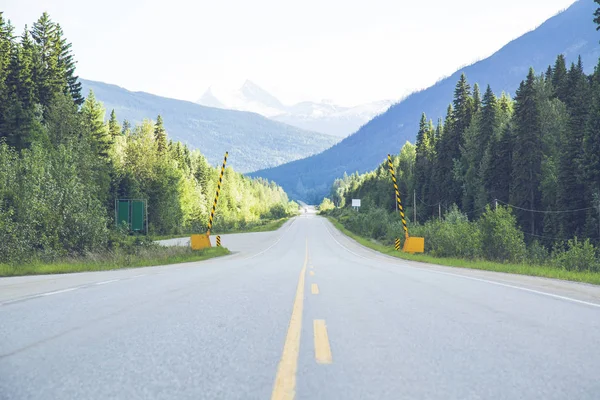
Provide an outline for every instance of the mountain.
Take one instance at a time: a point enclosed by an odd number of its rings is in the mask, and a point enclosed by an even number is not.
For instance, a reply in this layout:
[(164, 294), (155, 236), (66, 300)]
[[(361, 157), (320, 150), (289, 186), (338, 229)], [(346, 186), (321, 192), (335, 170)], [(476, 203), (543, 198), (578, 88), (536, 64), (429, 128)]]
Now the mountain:
[(414, 143), (422, 111), (435, 121), (445, 115), (446, 108), (452, 101), (454, 88), (461, 74), (465, 73), (471, 85), (479, 83), (483, 92), (488, 82), (497, 94), (503, 91), (513, 94), (531, 66), (539, 73), (544, 72), (555, 60), (558, 54), (564, 54), (569, 62), (576, 62), (578, 54), (582, 56), (586, 73), (592, 72), (600, 56), (600, 37), (592, 20), (596, 5), (592, 0), (579, 0), (566, 10), (549, 19), (537, 28), (512, 41), (488, 58), (461, 69), (427, 89), (413, 94), (389, 108), (387, 112), (374, 118), (353, 134), (322, 153), (273, 168), (259, 171), (251, 175), (264, 177), (276, 181), (294, 198), (314, 203), (327, 194), (334, 179), (342, 176), (345, 171), (349, 174), (357, 171), (361, 173), (372, 170), (383, 161), (388, 153), (396, 153), (407, 140)]
[(234, 167), (237, 171), (246, 172), (274, 166), (320, 152), (334, 144), (339, 139), (332, 136), (300, 129), (277, 121), (273, 121), (255, 113), (228, 110), (203, 106), (190, 102), (172, 99), (141, 92), (132, 92), (117, 86), (100, 82), (81, 79), (84, 94), (92, 88), (97, 99), (103, 102), (108, 114), (114, 108), (119, 121), (126, 119), (135, 124), (145, 119), (155, 119), (159, 113), (164, 119), (164, 124), (171, 139), (181, 141), (201, 151), (213, 165), (221, 162), (225, 151), (229, 151), (230, 155), (228, 164)]
[(317, 102), (306, 101), (289, 106), (282, 103), (274, 96), (251, 81), (247, 80), (240, 88), (232, 91), (211, 87), (198, 99), (197, 103), (206, 106), (228, 109), (254, 112), (278, 121), (307, 130), (343, 137), (355, 131), (361, 126), (375, 116), (385, 111), (393, 102), (385, 100), (351, 107), (343, 107), (327, 101)]

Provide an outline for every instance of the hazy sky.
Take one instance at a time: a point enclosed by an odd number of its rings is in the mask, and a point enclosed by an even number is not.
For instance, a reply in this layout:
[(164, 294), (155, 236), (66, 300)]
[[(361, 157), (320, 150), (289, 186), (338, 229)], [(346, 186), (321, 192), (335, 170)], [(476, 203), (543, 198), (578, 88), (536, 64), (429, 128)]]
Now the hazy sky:
[(74, 0), (3, 0), (0, 8), (21, 33), (25, 24), (31, 25), (43, 11), (48, 11), (53, 20), (61, 24), (78, 60), (78, 73), (80, 77), (116, 84), (131, 90), (141, 90), (160, 95), (194, 101), (212, 84), (240, 85), (247, 77), (288, 103), (300, 100), (329, 99), (347, 105), (382, 99), (396, 99), (407, 91), (428, 86), (459, 67), (490, 55), (509, 41), (534, 28), (553, 15), (572, 4), (574, 0), (412, 0), (304, 0), (300, 1), (278, 0), (160, 0), (106, 0), (98, 1)]

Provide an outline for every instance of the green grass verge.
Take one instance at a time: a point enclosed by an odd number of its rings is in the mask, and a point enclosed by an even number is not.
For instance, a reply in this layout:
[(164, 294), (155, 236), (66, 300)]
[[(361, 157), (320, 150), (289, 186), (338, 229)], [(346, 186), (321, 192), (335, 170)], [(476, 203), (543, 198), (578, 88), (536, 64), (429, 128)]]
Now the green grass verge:
[[(223, 234), (240, 233), (246, 233), (259, 232), (274, 231), (282, 227), (290, 218), (281, 218), (283, 219), (265, 221), (255, 225), (246, 226), (245, 228), (231, 229), (222, 229), (216, 228), (211, 232), (211, 236)], [(192, 234), (190, 233), (186, 234), (164, 235), (152, 235), (151, 239), (155, 241), (158, 240), (164, 240), (176, 238), (188, 237)]]
[(184, 233), (186, 234), (182, 234), (162, 235), (149, 235), (149, 237), (152, 241), (165, 240), (171, 239), (188, 237), (188, 238), (192, 235), (189, 233)]
[(274, 231), (280, 229), (290, 218), (283, 218), (276, 220), (268, 221), (267, 223), (251, 227), (247, 229), (242, 229), (224, 232), (219, 233), (240, 233), (255, 232), (259, 232)]
[(346, 235), (366, 247), (387, 255), (407, 260), (453, 267), (483, 270), (534, 276), (551, 278), (600, 285), (600, 273), (571, 271), (548, 266), (542, 266), (523, 264), (514, 264), (494, 262), (483, 260), (468, 260), (453, 258), (441, 258), (432, 256), (425, 254), (411, 254), (395, 251), (392, 246), (387, 246), (377, 242), (372, 239), (365, 238), (350, 231), (342, 225), (339, 221), (332, 217), (328, 216), (328, 220), (338, 229)]
[(50, 274), (56, 274), (91, 271), (100, 271), (163, 265), (199, 261), (230, 254), (229, 250), (223, 247), (216, 247), (195, 251), (187, 247), (172, 247), (152, 246), (145, 248), (138, 249), (135, 254), (127, 254), (123, 252), (109, 252), (102, 254), (92, 254), (85, 257), (68, 259), (51, 263), (35, 262), (23, 265), (14, 265), (0, 264), (0, 276), (4, 277), (11, 276)]

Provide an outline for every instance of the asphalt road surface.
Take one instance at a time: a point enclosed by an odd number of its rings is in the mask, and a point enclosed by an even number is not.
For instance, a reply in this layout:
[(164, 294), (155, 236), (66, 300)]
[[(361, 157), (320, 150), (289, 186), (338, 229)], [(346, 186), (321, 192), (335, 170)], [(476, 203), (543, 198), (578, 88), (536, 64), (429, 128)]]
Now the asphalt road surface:
[(393, 259), (367, 250), (338, 232), (327, 220), (307, 213), (286, 224), (280, 231), (242, 235), (223, 235), (223, 244), (235, 252), (231, 256), (195, 263), (107, 272), (0, 279), (0, 399), (449, 399), (600, 399), (600, 287), (504, 274), (439, 267)]

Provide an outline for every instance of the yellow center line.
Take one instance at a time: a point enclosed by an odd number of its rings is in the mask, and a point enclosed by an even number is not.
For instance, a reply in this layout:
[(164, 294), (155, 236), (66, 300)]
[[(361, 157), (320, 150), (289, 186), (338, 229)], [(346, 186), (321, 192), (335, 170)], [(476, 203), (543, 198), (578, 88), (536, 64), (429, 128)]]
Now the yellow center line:
[(314, 320), (313, 324), (314, 330), (314, 335), (315, 357), (317, 363), (324, 364), (332, 364), (332, 356), (328, 336), (326, 327), (325, 320)]
[(306, 239), (306, 247), (304, 264), (300, 274), (294, 304), (285, 342), (281, 359), (279, 363), (277, 373), (271, 398), (273, 400), (293, 400), (295, 396), (296, 376), (297, 367), (300, 343), (300, 338), (302, 323), (303, 304), (306, 268), (308, 261), (308, 243)]
[(314, 271), (310, 271), (310, 275), (312, 276), (316, 275), (314, 273)]
[(319, 289), (317, 284), (315, 283), (314, 282), (311, 286), (311, 290), (312, 294), (316, 295), (319, 294)]

